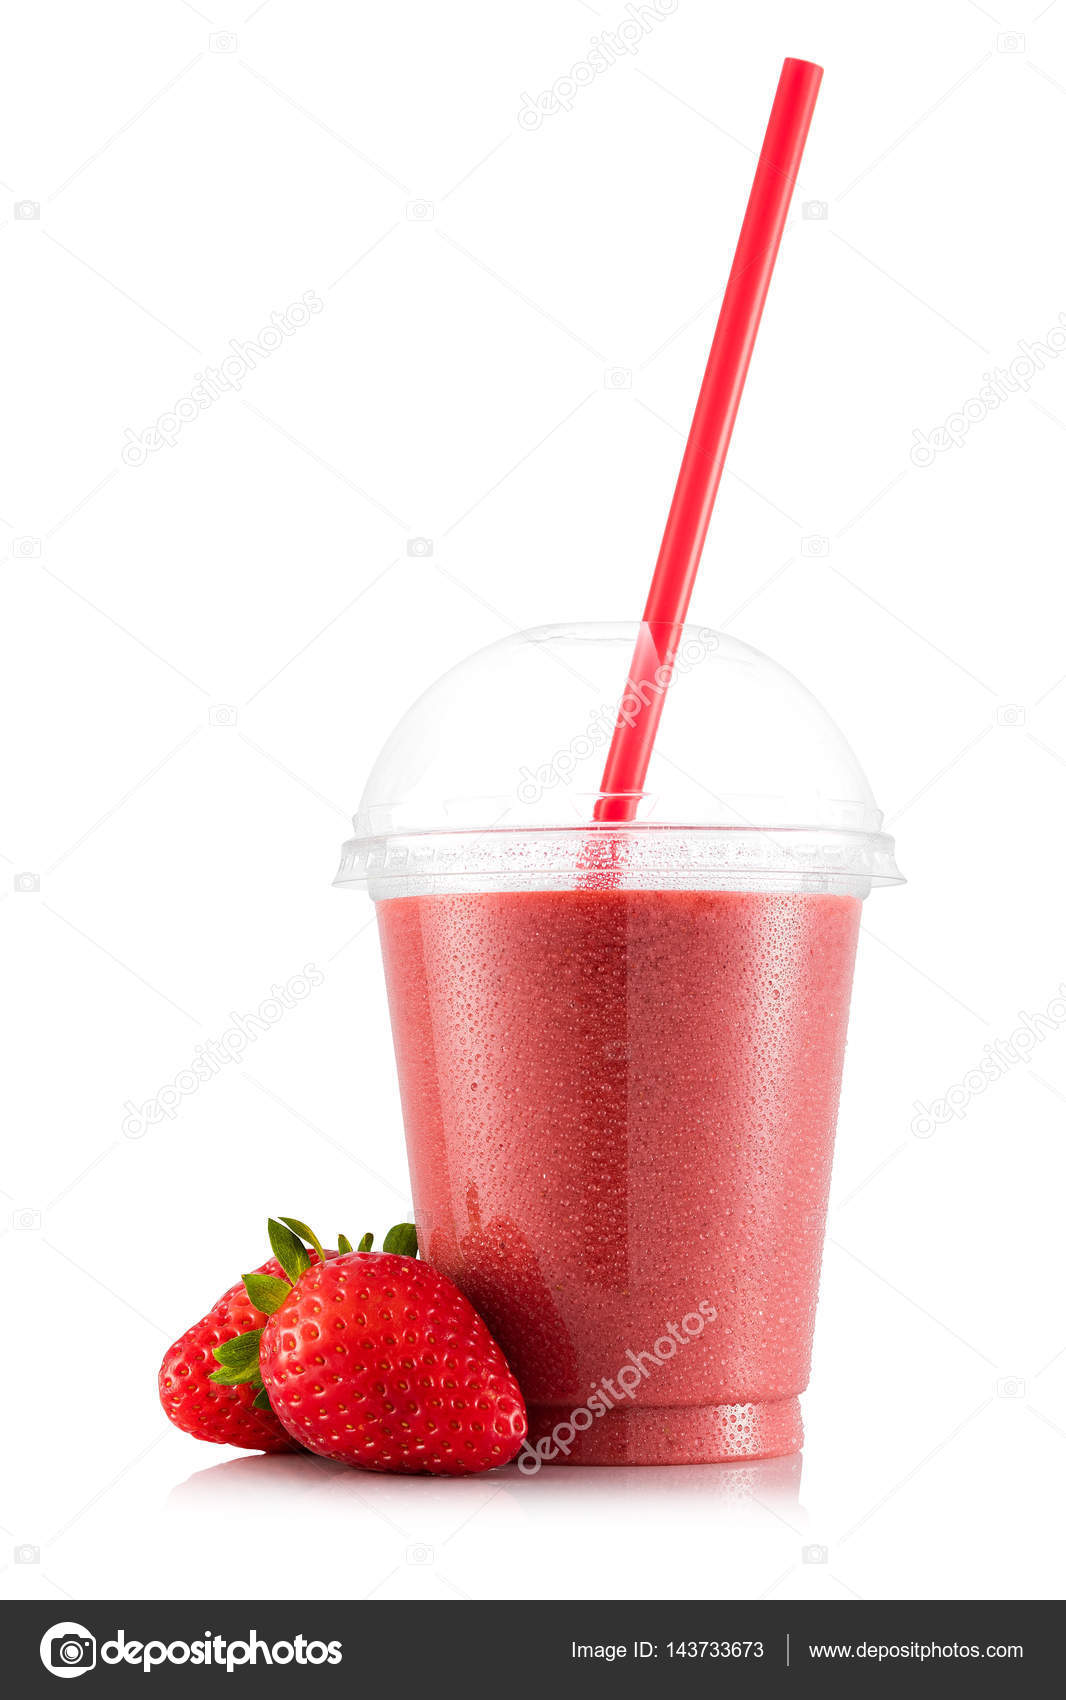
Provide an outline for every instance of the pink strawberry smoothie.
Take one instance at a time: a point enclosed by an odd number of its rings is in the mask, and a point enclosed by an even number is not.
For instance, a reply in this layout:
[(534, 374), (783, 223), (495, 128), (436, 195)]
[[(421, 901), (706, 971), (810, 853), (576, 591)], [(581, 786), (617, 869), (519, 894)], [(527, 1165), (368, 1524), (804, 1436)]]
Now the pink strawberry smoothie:
[(577, 890), (392, 898), (378, 905), (421, 1252), (457, 1284), (482, 1314), (512, 1363), (530, 1409), (530, 1445), (544, 1461), (603, 1464), (682, 1463), (786, 1455), (803, 1441), (797, 1398), (807, 1381), (860, 902), (844, 895), (671, 890)]

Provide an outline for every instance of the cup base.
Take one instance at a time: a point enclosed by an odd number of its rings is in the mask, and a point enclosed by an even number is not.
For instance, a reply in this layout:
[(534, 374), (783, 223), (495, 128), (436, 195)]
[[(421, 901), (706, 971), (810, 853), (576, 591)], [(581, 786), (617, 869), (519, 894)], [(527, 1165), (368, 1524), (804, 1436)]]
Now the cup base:
[(798, 1397), (793, 1397), (782, 1400), (740, 1404), (616, 1409), (592, 1421), (588, 1427), (575, 1433), (572, 1421), (574, 1410), (561, 1406), (529, 1406), (529, 1448), (544, 1442), (539, 1455), (545, 1463), (602, 1466), (649, 1466), (717, 1463), (779, 1457), (800, 1451), (804, 1435)]

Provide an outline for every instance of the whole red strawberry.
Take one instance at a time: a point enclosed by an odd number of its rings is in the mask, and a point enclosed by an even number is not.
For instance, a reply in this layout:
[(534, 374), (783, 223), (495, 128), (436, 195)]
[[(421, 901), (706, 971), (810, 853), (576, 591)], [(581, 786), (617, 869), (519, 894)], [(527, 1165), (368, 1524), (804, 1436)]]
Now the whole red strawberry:
[[(249, 1331), (261, 1328), (268, 1318), (250, 1303), (243, 1281), (228, 1290), (202, 1319), (189, 1328), (167, 1351), (159, 1372), (159, 1396), (166, 1415), (175, 1425), (196, 1438), (243, 1448), (273, 1452), (297, 1450), (292, 1440), (271, 1411), (253, 1407), (258, 1389), (252, 1382), (222, 1386), (210, 1380), (218, 1365), (213, 1349)], [(281, 1266), (273, 1258), (261, 1268), (265, 1275), (281, 1275)]]
[[(170, 1422), (197, 1439), (247, 1449), (277, 1452), (300, 1450), (278, 1421), (262, 1393), (257, 1372), (221, 1383), (216, 1353), (240, 1337), (261, 1329), (268, 1317), (251, 1303), (243, 1280), (225, 1292), (210, 1311), (189, 1329), (168, 1349), (158, 1374), (159, 1399)], [(276, 1257), (261, 1266), (256, 1275), (277, 1278), (284, 1273)]]
[[(389, 1231), (381, 1253), (370, 1252), (368, 1235), (357, 1250), (314, 1265), (294, 1234), (291, 1247), (283, 1248), (271, 1223), (272, 1242), (291, 1284), (259, 1275), (248, 1277), (249, 1296), (269, 1314), (258, 1343), (259, 1368), (266, 1395), (284, 1430), (307, 1449), (334, 1460), (374, 1470), (464, 1475), (506, 1464), (519, 1450), (528, 1427), (523, 1396), (498, 1345), (468, 1301), (444, 1275), (418, 1260), (415, 1230), (409, 1223)], [(303, 1225), (291, 1224), (316, 1244)]]

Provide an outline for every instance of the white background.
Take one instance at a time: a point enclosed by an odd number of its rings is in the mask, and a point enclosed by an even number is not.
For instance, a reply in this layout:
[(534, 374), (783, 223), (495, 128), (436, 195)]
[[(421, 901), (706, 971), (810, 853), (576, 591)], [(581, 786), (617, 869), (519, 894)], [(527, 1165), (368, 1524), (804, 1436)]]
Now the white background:
[[(1066, 148), (1066, 4), (967, 3), (679, 5), (535, 131), (517, 116), (627, 16), (618, 0), (375, 4), (69, 1), (6, 11), (2, 247), (9, 388), (4, 416), (2, 941), (7, 1139), (2, 1174), (8, 1487), (0, 1512), (4, 1590), (17, 1597), (227, 1596), (1040, 1597), (1061, 1592), (1066, 1369), (1060, 1237), (1066, 1057), (1058, 1030), (950, 1122), (916, 1138), (913, 1105), (939, 1097), (1060, 991), (1066, 743), (1062, 510), (1066, 361), (1055, 356), (928, 467), (912, 464), (913, 432), (939, 426), (1066, 310), (1061, 162)], [(464, 1483), (389, 1478), (211, 1450), (166, 1427), (153, 1391), (161, 1351), (260, 1253), (268, 1210), (357, 1234), (405, 1214), (408, 1193), (382, 979), (366, 900), (329, 889), (337, 850), (373, 754), (404, 705), (448, 664), (509, 630), (566, 618), (637, 618), (779, 67), (785, 52), (824, 62), (826, 78), (693, 610), (791, 666), (819, 695), (863, 756), (911, 883), (866, 907), (803, 1469), (509, 1473)], [(124, 1115), (309, 961), (325, 982), (161, 1128), (125, 1138)], [(121, 445), (190, 392), (198, 373), (311, 289), (325, 310), (139, 468), (122, 463)]]

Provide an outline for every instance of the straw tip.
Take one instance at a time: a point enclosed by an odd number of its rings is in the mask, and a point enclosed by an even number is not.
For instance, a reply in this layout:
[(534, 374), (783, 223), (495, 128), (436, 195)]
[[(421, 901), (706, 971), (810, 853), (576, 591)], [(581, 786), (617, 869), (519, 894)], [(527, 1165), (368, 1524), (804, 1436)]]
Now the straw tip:
[(815, 62), (793, 57), (786, 57), (783, 63), (783, 71), (788, 70), (795, 72), (802, 72), (809, 75), (814, 74), (819, 80), (824, 73), (824, 68)]

